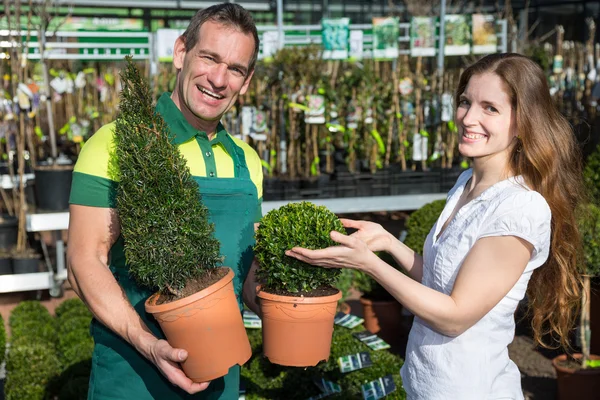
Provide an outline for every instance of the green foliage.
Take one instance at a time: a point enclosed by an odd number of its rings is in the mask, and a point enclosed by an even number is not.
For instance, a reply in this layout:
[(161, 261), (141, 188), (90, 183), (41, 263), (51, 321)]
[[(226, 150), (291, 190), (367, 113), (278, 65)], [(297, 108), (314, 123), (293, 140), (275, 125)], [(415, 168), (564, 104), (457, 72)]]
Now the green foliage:
[(585, 273), (592, 277), (596, 277), (600, 276), (600, 206), (595, 205), (590, 203), (585, 205), (580, 208), (578, 218), (578, 226), (582, 239), (583, 245)]
[(342, 296), (340, 302), (344, 301), (347, 297), (350, 289), (354, 286), (354, 280), (355, 270), (347, 268), (342, 268), (336, 282), (336, 287), (342, 292)]
[(301, 202), (288, 204), (266, 214), (262, 219), (256, 234), (255, 254), (260, 266), (257, 272), (257, 276), (267, 290), (286, 290), (293, 293), (312, 290), (326, 286), (333, 286), (340, 273), (339, 269), (331, 269), (312, 266), (299, 260), (285, 255), (285, 251), (297, 246), (312, 249), (320, 249), (336, 245), (330, 237), (330, 232), (334, 230), (346, 234), (345, 229), (336, 215), (323, 206), (317, 206), (309, 202)]
[(56, 326), (54, 320), (46, 308), (39, 301), (25, 301), (19, 304), (12, 312), (9, 318), (9, 323), (11, 330), (11, 343), (23, 338), (27, 338), (27, 342), (34, 343), (46, 344), (54, 347), (56, 340)]
[(92, 315), (85, 304), (78, 298), (73, 298), (64, 301), (56, 308), (55, 313), (56, 317), (60, 319), (61, 318), (67, 315), (72, 316), (87, 316), (92, 317)]
[(411, 214), (406, 222), (407, 234), (404, 244), (417, 253), (422, 254), (425, 241), (427, 236), (444, 208), (446, 201), (442, 199), (434, 201), (423, 206)]
[[(260, 349), (252, 352), (256, 355), (242, 367), (241, 374), (247, 385), (246, 399), (250, 400), (269, 399), (304, 400), (309, 397), (318, 395), (319, 391), (312, 379), (321, 377), (340, 384), (342, 388), (342, 393), (327, 398), (342, 400), (362, 400), (360, 385), (387, 375), (392, 374), (398, 389), (385, 399), (402, 400), (407, 397), (401, 387), (401, 379), (399, 371), (404, 362), (401, 358), (385, 350), (373, 351), (354, 337), (351, 333), (362, 331), (365, 327), (359, 326), (351, 330), (335, 325), (332, 341), (331, 353), (327, 362), (321, 363), (315, 367), (303, 368), (289, 368), (270, 363), (266, 358), (262, 357)], [(337, 361), (339, 357), (357, 353), (364, 351), (369, 352), (374, 365), (364, 369), (344, 374), (340, 373)]]
[(57, 347), (59, 359), (64, 367), (68, 367), (77, 363), (91, 358), (94, 346), (94, 342), (89, 333), (89, 329), (91, 318), (83, 316), (76, 316), (72, 310), (71, 312), (61, 314), (61, 316), (58, 320), (58, 342)]
[(60, 370), (60, 365), (54, 349), (44, 344), (36, 343), (26, 343), (26, 337), (20, 340), (12, 342), (7, 361), (6, 368), (7, 371), (5, 389), (5, 394), (6, 400), (41, 400), (46, 397), (47, 387)]
[(4, 361), (6, 350), (6, 331), (4, 323), (4, 319), (0, 313), (0, 363), (1, 365)]
[(169, 129), (162, 117), (154, 111), (152, 96), (147, 83), (141, 76), (139, 71), (128, 56), (128, 64), (121, 74), (123, 87), (120, 104), (120, 114), (116, 121), (115, 146), (119, 172), (119, 188), (117, 198), (117, 207), (121, 223), (121, 231), (125, 240), (125, 254), (133, 277), (142, 285), (177, 294), (185, 286), (187, 281), (202, 275), (206, 268), (212, 268), (222, 261), (220, 254), (220, 243), (213, 237), (214, 227), (208, 220), (208, 209), (201, 203), (198, 187), (177, 147), (171, 143)]
[(600, 145), (590, 154), (586, 160), (585, 165), (583, 172), (583, 176), (585, 187), (587, 188), (589, 196), (592, 202), (600, 206)]

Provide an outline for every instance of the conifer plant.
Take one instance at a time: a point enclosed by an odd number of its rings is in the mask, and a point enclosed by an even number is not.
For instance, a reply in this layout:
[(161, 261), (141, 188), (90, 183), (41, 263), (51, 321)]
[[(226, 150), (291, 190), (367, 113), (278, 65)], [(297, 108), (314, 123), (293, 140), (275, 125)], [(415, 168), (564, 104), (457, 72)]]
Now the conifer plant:
[(177, 298), (184, 297), (184, 288), (189, 281), (211, 273), (211, 269), (222, 261), (219, 241), (213, 236), (214, 226), (208, 221), (208, 211), (201, 201), (197, 183), (193, 179), (185, 160), (176, 146), (171, 143), (169, 128), (159, 113), (154, 112), (153, 98), (147, 82), (142, 77), (129, 56), (127, 66), (121, 73), (123, 86), (120, 105), (120, 116), (116, 119), (115, 138), (115, 149), (118, 162), (119, 189), (117, 196), (117, 207), (121, 223), (121, 229), (125, 242), (125, 254), (132, 276), (143, 286), (157, 288), (163, 294), (169, 294)]
[(217, 268), (223, 261), (220, 251), (220, 242), (214, 237), (214, 226), (209, 221), (209, 210), (202, 203), (199, 188), (176, 145), (172, 143), (169, 128), (159, 113), (155, 112), (151, 91), (130, 57), (127, 57), (127, 66), (121, 75), (123, 86), (120, 105), (120, 114), (115, 125), (115, 155), (111, 170), (118, 177), (117, 208), (119, 214), (126, 256), (131, 275), (141, 286), (159, 290), (145, 301), (145, 308), (158, 322), (171, 347), (186, 349), (189, 357), (181, 364), (185, 374), (195, 382), (207, 382), (227, 374), (232, 365), (245, 363), (251, 357), (251, 348), (246, 334), (233, 285), (234, 272), (228, 267)]

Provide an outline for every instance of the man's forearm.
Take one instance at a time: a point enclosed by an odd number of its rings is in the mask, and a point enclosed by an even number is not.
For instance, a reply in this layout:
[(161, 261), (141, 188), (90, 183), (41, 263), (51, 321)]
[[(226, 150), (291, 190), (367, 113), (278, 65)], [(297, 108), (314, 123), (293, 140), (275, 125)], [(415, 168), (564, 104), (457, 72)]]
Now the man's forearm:
[(149, 359), (151, 346), (158, 340), (150, 331), (131, 305), (123, 291), (108, 268), (102, 261), (95, 257), (71, 256), (68, 264), (69, 280), (73, 288), (79, 296), (86, 304), (96, 319), (136, 348), (140, 353)]

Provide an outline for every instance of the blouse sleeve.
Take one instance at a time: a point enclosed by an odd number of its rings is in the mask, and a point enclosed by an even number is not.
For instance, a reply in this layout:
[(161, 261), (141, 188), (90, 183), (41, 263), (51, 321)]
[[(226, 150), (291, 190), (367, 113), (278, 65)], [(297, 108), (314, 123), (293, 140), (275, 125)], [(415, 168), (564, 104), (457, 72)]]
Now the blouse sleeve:
[(482, 225), (478, 238), (494, 236), (515, 236), (527, 241), (534, 247), (534, 251), (532, 255), (532, 259), (541, 254), (547, 254), (550, 244), (551, 222), (551, 211), (546, 201), (538, 192), (532, 191), (523, 191), (512, 194), (501, 201), (496, 208), (493, 209)]

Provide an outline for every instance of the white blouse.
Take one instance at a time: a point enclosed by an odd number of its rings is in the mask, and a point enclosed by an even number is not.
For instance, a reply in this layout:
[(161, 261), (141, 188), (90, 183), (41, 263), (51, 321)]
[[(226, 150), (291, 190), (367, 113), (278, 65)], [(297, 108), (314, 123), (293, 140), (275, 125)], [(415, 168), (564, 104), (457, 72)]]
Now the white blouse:
[(519, 302), (524, 297), (528, 282), (534, 269), (543, 265), (548, 258), (551, 234), (551, 211), (544, 198), (537, 192), (528, 189), (521, 177), (510, 178), (495, 184), (461, 208), (439, 237), (440, 230), (452, 213), (472, 174), (470, 169), (461, 174), (447, 198), (447, 204), (428, 236), (424, 245), (423, 270), (422, 284), (450, 296), (456, 278), (464, 259), (479, 238), (491, 236), (515, 236), (523, 239), (534, 246), (532, 256), (519, 280), (504, 298), (478, 322), (458, 337), (445, 336), (429, 328), (422, 319), (415, 317), (408, 341), (405, 364), (400, 371), (409, 400), (475, 400), (504, 399), (523, 400), (519, 368), (509, 359), (507, 347), (513, 340), (515, 328), (514, 313)]

